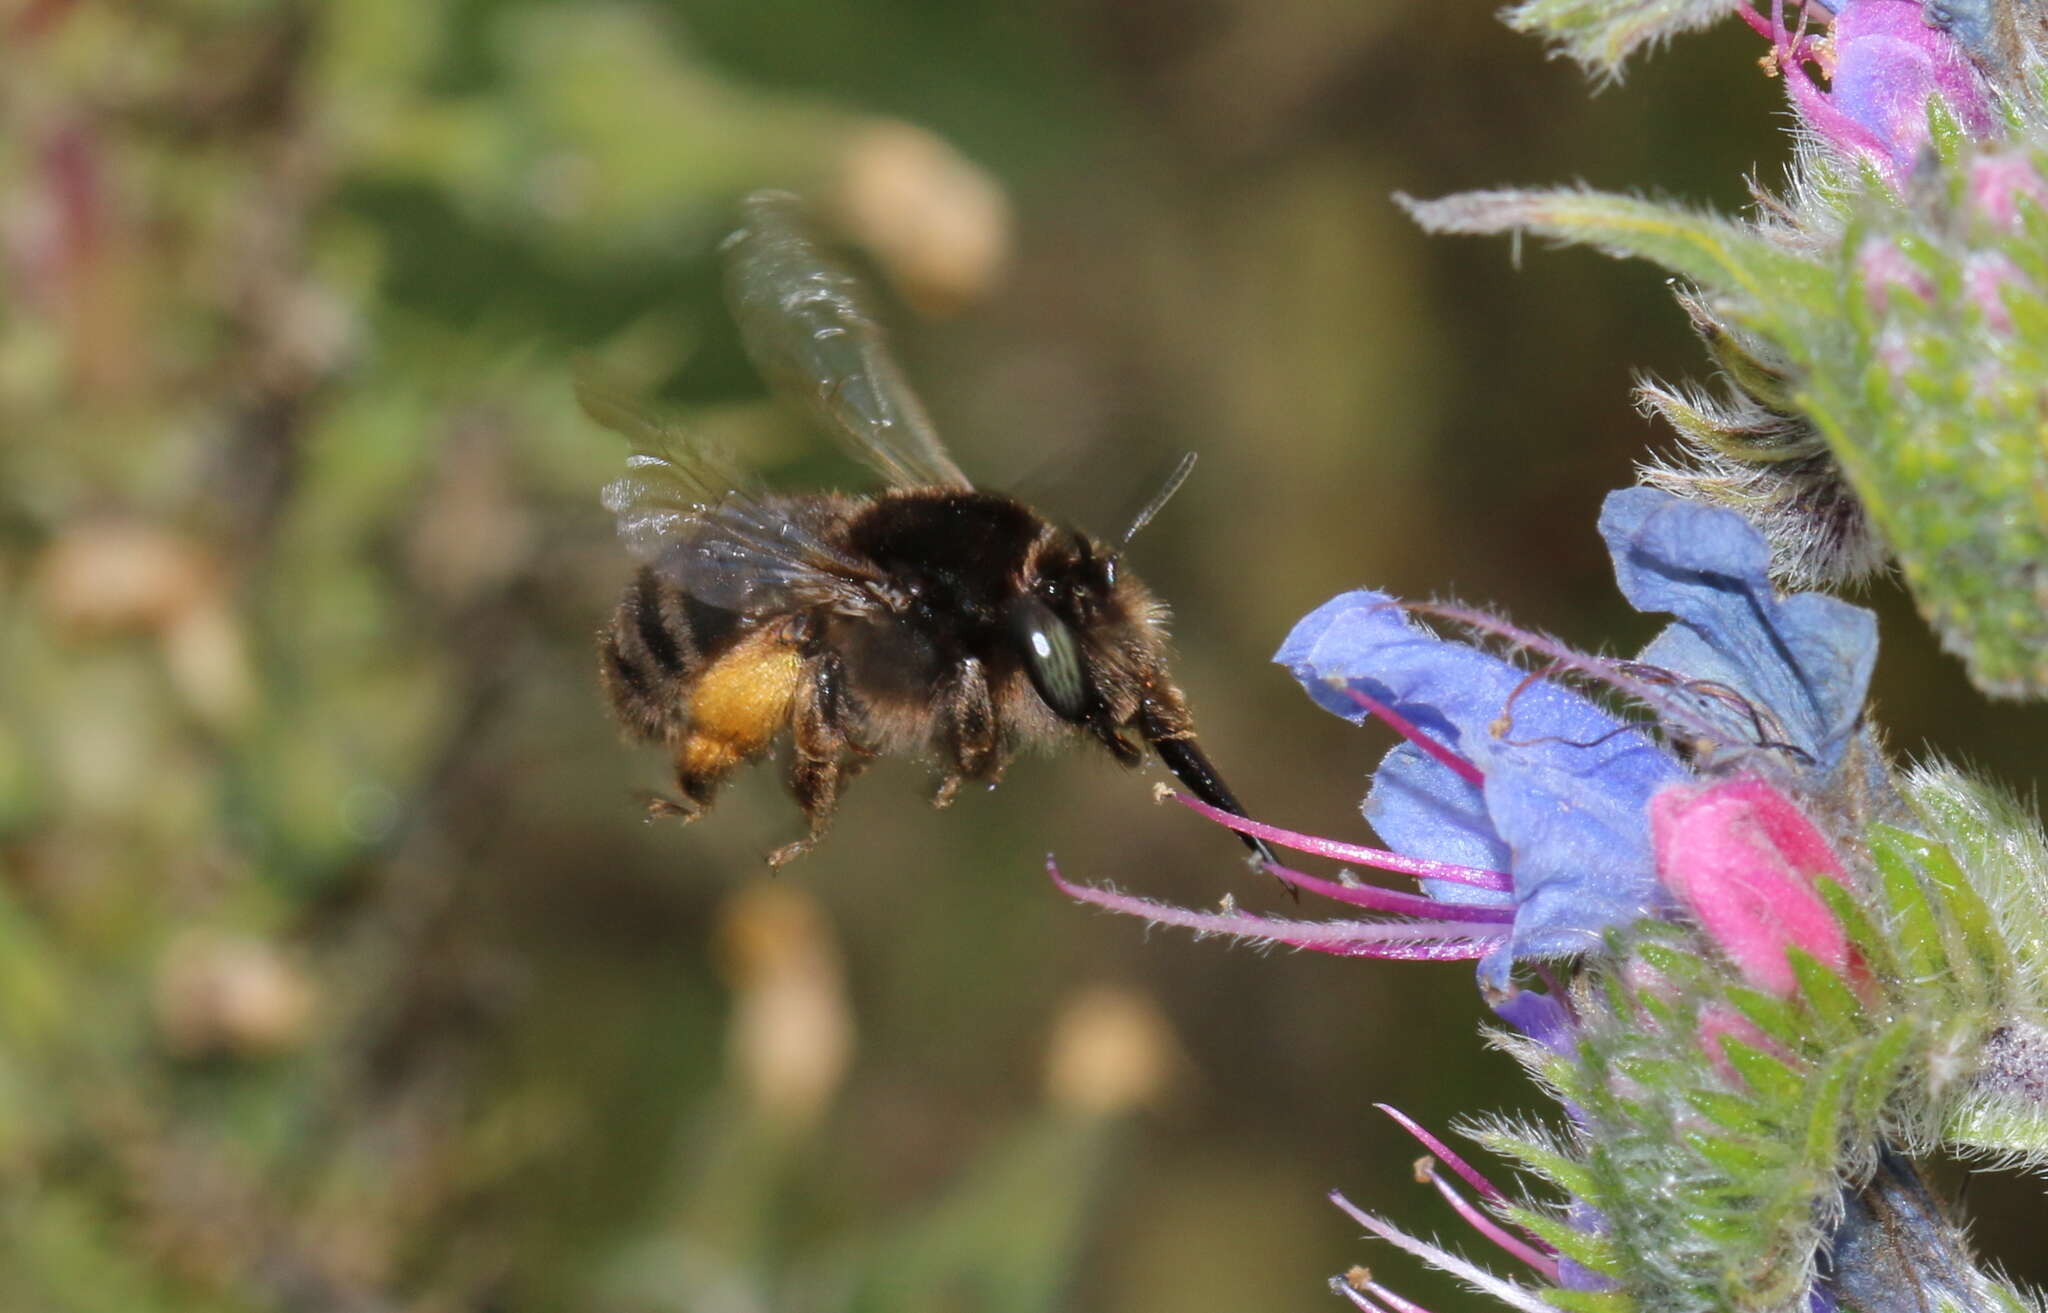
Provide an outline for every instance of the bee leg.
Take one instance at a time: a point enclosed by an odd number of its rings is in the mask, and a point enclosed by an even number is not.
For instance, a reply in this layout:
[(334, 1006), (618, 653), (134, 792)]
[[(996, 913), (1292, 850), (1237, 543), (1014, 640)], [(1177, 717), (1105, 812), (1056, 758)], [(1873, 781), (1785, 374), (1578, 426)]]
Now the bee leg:
[(880, 755), (880, 748), (864, 740), (860, 732), (866, 724), (866, 710), (848, 687), (843, 662), (838, 654), (829, 651), (818, 658), (812, 680), (819, 709), (824, 719), (833, 726), (847, 749), (863, 758), (871, 759)]
[(648, 822), (674, 817), (685, 823), (693, 821), (703, 814), (706, 809), (703, 804), (670, 797), (650, 791), (641, 791), (636, 795), (644, 802), (646, 814), (645, 818)]
[(952, 677), (940, 691), (940, 722), (945, 727), (954, 770), (976, 779), (1001, 765), (1001, 736), (995, 724), (995, 705), (989, 696), (989, 675), (974, 658), (968, 658), (952, 669)]
[(999, 773), (1004, 765), (995, 713), (984, 666), (975, 658), (962, 659), (937, 694), (937, 742), (948, 766), (931, 796), (932, 806), (943, 809), (952, 803), (963, 780)]
[(695, 735), (688, 735), (675, 748), (675, 780), (680, 796), (673, 797), (651, 794), (645, 798), (648, 820), (676, 817), (685, 823), (695, 820), (709, 809), (718, 789), (739, 761), (720, 744), (713, 743)]
[(808, 821), (809, 834), (770, 852), (767, 864), (778, 868), (808, 852), (828, 829), (843, 784), (857, 774), (864, 761), (846, 759), (856, 749), (843, 728), (842, 718), (849, 709), (836, 658), (822, 657), (813, 662), (808, 678), (799, 683), (792, 719), (793, 754), (788, 781), (790, 792)]

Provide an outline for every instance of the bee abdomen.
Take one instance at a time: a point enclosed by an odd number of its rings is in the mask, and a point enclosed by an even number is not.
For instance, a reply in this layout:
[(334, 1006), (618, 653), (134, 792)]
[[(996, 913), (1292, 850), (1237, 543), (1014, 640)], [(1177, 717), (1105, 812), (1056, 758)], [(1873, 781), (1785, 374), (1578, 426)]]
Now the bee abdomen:
[(601, 634), (601, 675), (616, 716), (633, 735), (650, 741), (668, 741), (687, 725), (690, 687), (709, 663), (731, 640), (739, 619), (733, 613), (704, 604), (660, 578), (652, 569), (642, 568), (623, 594), (611, 625)]

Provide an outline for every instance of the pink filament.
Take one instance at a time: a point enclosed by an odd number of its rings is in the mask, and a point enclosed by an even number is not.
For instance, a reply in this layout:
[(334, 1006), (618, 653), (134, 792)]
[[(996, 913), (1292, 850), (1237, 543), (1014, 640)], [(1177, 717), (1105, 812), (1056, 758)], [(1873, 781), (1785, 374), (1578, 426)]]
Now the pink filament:
[(1385, 1103), (1376, 1103), (1372, 1105), (1395, 1121), (1435, 1157), (1453, 1170), (1484, 1198), (1496, 1202), (1504, 1201), (1505, 1197), (1491, 1182), (1431, 1133), (1398, 1109)]
[(1388, 1305), (1398, 1313), (1430, 1313), (1427, 1308), (1398, 1294), (1379, 1283), (1370, 1281), (1366, 1283), (1367, 1291)]
[(1431, 1313), (1426, 1307), (1407, 1299), (1376, 1281), (1366, 1280), (1361, 1287), (1352, 1285), (1348, 1278), (1332, 1278), (1331, 1288), (1349, 1299), (1356, 1307), (1382, 1313), (1381, 1304), (1395, 1313)]
[(1173, 799), (1200, 815), (1237, 832), (1257, 837), (1287, 848), (1340, 861), (1347, 861), (1417, 878), (1443, 880), (1498, 892), (1512, 890), (1512, 876), (1508, 873), (1406, 856), (1393, 852), (1302, 834), (1225, 812), (1177, 791), (1170, 791)]
[(1203, 933), (1214, 933), (1267, 941), (1332, 955), (1427, 961), (1471, 960), (1483, 957), (1505, 943), (1508, 935), (1498, 924), (1473, 921), (1349, 921), (1307, 922), (1232, 913), (1205, 913), (1103, 889), (1071, 884), (1062, 875), (1049, 855), (1046, 872), (1058, 888), (1072, 898), (1118, 912)]
[(1813, 38), (1804, 35), (1804, 15), (1802, 14), (1802, 31), (1795, 36), (1784, 27), (1782, 0), (1774, 0), (1771, 17), (1767, 18), (1746, 4), (1736, 10), (1742, 20), (1761, 36), (1770, 41), (1779, 54), (1781, 63), (1818, 61), (1820, 57)]
[(1268, 869), (1283, 881), (1336, 901), (1394, 915), (1428, 918), (1440, 918), (1492, 924), (1511, 924), (1516, 913), (1512, 907), (1453, 903), (1368, 885), (1348, 885), (1315, 877), (1291, 868), (1275, 864)]
[(1381, 719), (1404, 738), (1475, 787), (1483, 787), (1484, 777), (1475, 765), (1424, 733), (1410, 721), (1387, 705), (1354, 687), (1346, 685), (1347, 694), (1373, 715)]
[[(1506, 1203), (1504, 1194), (1475, 1168), (1426, 1129), (1398, 1109), (1382, 1102), (1374, 1106), (1402, 1126), (1440, 1162), (1451, 1169), (1483, 1198), (1492, 1203)], [(1523, 1232), (1543, 1255), (1553, 1255), (1556, 1249), (1540, 1236), (1524, 1227)], [(1437, 1183), (1440, 1191), (1446, 1188), (1442, 1183)]]
[(1432, 1169), (1428, 1180), (1468, 1224), (1504, 1251), (1523, 1262), (1554, 1285), (1558, 1278), (1558, 1269), (1555, 1260), (1508, 1233), (1483, 1211), (1466, 1199)]

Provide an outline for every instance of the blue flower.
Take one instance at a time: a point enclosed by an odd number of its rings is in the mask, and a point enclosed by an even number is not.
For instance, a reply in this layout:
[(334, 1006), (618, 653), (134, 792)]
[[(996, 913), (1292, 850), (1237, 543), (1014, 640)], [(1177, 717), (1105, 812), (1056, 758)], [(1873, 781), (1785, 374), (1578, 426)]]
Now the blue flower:
[[(1686, 701), (1720, 742), (1739, 747), (1774, 746), (1791, 748), (1826, 775), (1835, 772), (1856, 733), (1877, 651), (1876, 617), (1864, 609), (1815, 592), (1779, 598), (1768, 581), (1769, 548), (1760, 535), (1736, 514), (1686, 501), (1654, 488), (1633, 488), (1609, 494), (1599, 520), (1623, 594), (1639, 611), (1668, 613), (1678, 618), (1637, 658), (1640, 664), (1678, 673), (1694, 684), (1732, 691), (1737, 698), (1691, 696)], [(1758, 744), (1759, 716), (1774, 737)]]
[[(1394, 852), (1509, 871), (1514, 887), (1500, 893), (1424, 882), (1433, 898), (1514, 905), (1513, 928), (1507, 943), (1488, 956), (1484, 970), (1491, 982), (1504, 985), (1511, 957), (1560, 957), (1596, 947), (1602, 928), (1650, 914), (1663, 906), (1646, 819), (1649, 799), (1662, 787), (1687, 777), (1684, 769), (1647, 730), (1631, 727), (1576, 692), (1543, 680), (1490, 653), (1433, 635), (1384, 594), (1354, 591), (1325, 604), (1297, 626), (1277, 655), (1324, 708), (1358, 722), (1382, 709), (1406, 720), (1416, 733), (1389, 753), (1375, 774), (1363, 813)], [(1441, 747), (1473, 769), (1462, 771), (1423, 744)]]
[[(1374, 914), (1362, 919), (1306, 921), (1245, 914), (1233, 906), (1205, 913), (1054, 879), (1071, 896), (1168, 925), (1342, 955), (1434, 960), (1481, 958), (1481, 981), (1503, 991), (1517, 960), (1565, 957), (1597, 948), (1605, 929), (1673, 909), (1658, 877), (1649, 817), (1651, 798), (1705, 767), (1754, 756), (1812, 789), (1830, 784), (1855, 736), (1875, 652), (1875, 620), (1866, 610), (1814, 594), (1779, 598), (1768, 581), (1769, 546), (1740, 516), (1646, 487), (1611, 493), (1600, 520), (1623, 593), (1639, 609), (1676, 617), (1633, 663), (1586, 656), (1484, 614), (1440, 606), (1409, 606), (1378, 592), (1348, 592), (1317, 609), (1295, 628), (1277, 654), (1319, 704), (1351, 721), (1378, 716), (1405, 738), (1381, 762), (1362, 810), (1390, 851), (1305, 835), (1180, 799), (1189, 808), (1269, 843), (1416, 878), (1421, 895), (1275, 868), (1294, 887)], [(1540, 659), (1534, 670), (1425, 628), (1417, 614), (1447, 618)], [(1651, 715), (1627, 720), (1557, 678), (1566, 672), (1613, 691)]]
[[(1509, 872), (1506, 892), (1424, 881), (1432, 899), (1514, 908), (1512, 930), (1481, 966), (1487, 983), (1504, 986), (1513, 960), (1564, 956), (1594, 948), (1605, 929), (1669, 907), (1656, 875), (1648, 818), (1650, 797), (1690, 775), (1665, 738), (1707, 753), (1774, 752), (1823, 774), (1837, 769), (1856, 728), (1875, 653), (1875, 621), (1868, 611), (1817, 594), (1778, 598), (1768, 581), (1769, 546), (1742, 517), (1647, 487), (1611, 493), (1600, 520), (1623, 593), (1638, 609), (1677, 617), (1634, 663), (1598, 662), (1501, 623), (1444, 608), (1416, 608), (1470, 621), (1549, 661), (1536, 674), (1477, 647), (1436, 636), (1384, 593), (1346, 593), (1304, 618), (1276, 654), (1320, 705), (1350, 720), (1378, 714), (1406, 736), (1376, 770), (1363, 813), (1395, 853)], [(1607, 684), (1656, 711), (1657, 725), (1626, 721), (1550, 677), (1562, 668)]]

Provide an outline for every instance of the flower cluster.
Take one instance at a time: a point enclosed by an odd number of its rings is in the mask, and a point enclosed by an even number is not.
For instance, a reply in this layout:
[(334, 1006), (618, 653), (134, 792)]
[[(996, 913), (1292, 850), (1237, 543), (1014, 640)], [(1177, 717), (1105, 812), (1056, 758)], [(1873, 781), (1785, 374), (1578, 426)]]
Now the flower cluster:
[[(1913, 1159), (1933, 1148), (2048, 1168), (2048, 848), (2035, 819), (1957, 770), (1897, 771), (1884, 759), (1864, 706), (1878, 644), (1871, 613), (1818, 591), (1897, 566), (1927, 619), (1986, 692), (2048, 696), (2048, 449), (2041, 442), (2048, 322), (2048, 26), (2011, 0), (1519, 0), (1507, 17), (1609, 76), (1632, 51), (1736, 13), (1765, 39), (1799, 130), (1786, 188), (1740, 220), (1584, 190), (1478, 192), (1404, 205), (1425, 227), (1444, 232), (1529, 232), (1657, 261), (1684, 280), (1678, 296), (1725, 382), (1719, 392), (1647, 383), (1639, 401), (1676, 430), (1683, 449), (1607, 500), (1599, 523), (1627, 601), (1672, 623), (1630, 661), (1587, 655), (1481, 611), (1351, 591), (1303, 618), (1277, 655), (1319, 705), (1354, 722), (1377, 718), (1401, 737), (1374, 771), (1362, 809), (1383, 849), (1186, 806), (1268, 843), (1419, 882), (1417, 891), (1278, 868), (1292, 886), (1354, 910), (1331, 921), (1194, 910), (1054, 880), (1082, 901), (1202, 932), (1329, 953), (1401, 959), (1474, 959), (1504, 1047), (1562, 1104), (1561, 1128), (1481, 1123), (1468, 1134), (1548, 1188), (1544, 1199), (1513, 1199), (1411, 1119), (1393, 1113), (1430, 1151), (1420, 1176), (1525, 1276), (1512, 1282), (1336, 1198), (1367, 1231), (1517, 1308), (1687, 1313), (2036, 1308), (1982, 1270)], [(1417, 1307), (1362, 1268), (1332, 1285), (1354, 1307), (1414, 1313)]]
[[(1465, 1199), (1434, 1166), (1423, 1174), (1484, 1237), (1542, 1284), (1507, 1281), (1338, 1199), (1372, 1233), (1524, 1309), (1595, 1291), (1619, 1309), (1831, 1308), (1878, 1283), (1899, 1242), (1936, 1267), (1922, 1290), (1997, 1305), (2011, 1293), (1977, 1271), (1940, 1214), (1879, 1236), (1879, 1220), (1925, 1191), (1899, 1142), (2048, 1157), (2048, 1135), (2018, 1073), (2048, 1050), (2048, 1031), (2025, 1029), (2048, 971), (2023, 962), (2048, 880), (2048, 849), (2036, 842), (1998, 865), (1983, 842), (1991, 807), (1944, 776), (1892, 777), (1863, 719), (1877, 639), (1871, 613), (1823, 594), (1780, 595), (1769, 581), (1770, 546), (1741, 516), (1646, 487), (1611, 493), (1599, 521), (1623, 593), (1638, 609), (1674, 618), (1632, 661), (1589, 656), (1481, 612), (1348, 592), (1305, 617), (1277, 654), (1317, 703), (1348, 720), (1380, 719), (1402, 737), (1374, 772), (1362, 811), (1387, 848), (1306, 835), (1180, 800), (1220, 823), (1288, 848), (1417, 880), (1419, 893), (1278, 868), (1298, 888), (1374, 915), (1318, 921), (1182, 908), (1053, 878), (1079, 900), (1197, 931), (1336, 954), (1405, 959), (1476, 959), (1506, 1047), (1565, 1105), (1564, 1135), (1485, 1127), (1478, 1140), (1556, 1188), (1553, 1203), (1515, 1202), (1413, 1122), (1395, 1113), (1479, 1199)], [(1414, 1309), (1382, 1282), (1356, 1273), (1332, 1286), (1360, 1308)], [(1424, 617), (1462, 628), (1473, 642), (1439, 636)]]
[[(1673, 910), (1672, 898), (1659, 883), (1652, 805), (1704, 772), (1748, 767), (1829, 788), (1848, 762), (1876, 652), (1871, 613), (1823, 595), (1778, 598), (1768, 580), (1769, 546), (1740, 516), (1641, 487), (1611, 494), (1600, 521), (1624, 595), (1639, 609), (1677, 617), (1633, 662), (1585, 656), (1490, 617), (1449, 607), (1411, 607), (1377, 592), (1348, 592), (1299, 623), (1276, 655), (1321, 705), (1351, 720), (1379, 717), (1404, 737), (1377, 769), (1363, 812), (1391, 852), (1311, 838), (1233, 818), (1218, 819), (1273, 842), (1420, 879), (1423, 896), (1283, 872), (1308, 891), (1405, 920), (1307, 923), (1164, 907), (1109, 891), (1068, 888), (1083, 899), (1173, 924), (1336, 953), (1382, 957), (1481, 958), (1485, 982), (1504, 991), (1516, 960), (1564, 958), (1598, 948), (1607, 929)], [(1440, 637), (1416, 620), (1417, 612), (1435, 614), (1504, 640), (1542, 663), (1534, 672), (1480, 647)], [(1607, 690), (1647, 715), (1627, 719), (1571, 685), (1573, 677)]]
[[(1639, 399), (1677, 431), (1682, 453), (1650, 467), (1649, 481), (1691, 498), (1740, 510), (1772, 543), (1774, 576), (1794, 586), (1838, 585), (1897, 564), (1927, 620), (1986, 692), (2009, 697), (2048, 694), (2048, 607), (2042, 607), (2042, 561), (2048, 558), (2048, 507), (2036, 494), (2048, 472), (2038, 433), (2037, 385), (2048, 365), (2048, 113), (2039, 18), (2008, 0), (1845, 0), (1833, 9), (1811, 0), (1793, 12), (1779, 0), (1765, 12), (1729, 5), (1772, 43), (1767, 66), (1782, 75), (1801, 134), (1783, 193), (1757, 192), (1756, 218), (1739, 221), (1630, 197), (1571, 190), (1474, 192), (1408, 206), (1423, 225), (1441, 232), (1529, 232), (1653, 260), (1680, 277), (1680, 298), (1726, 382), (1720, 392), (1651, 382)], [(1695, 6), (1581, 2), (1574, 21), (1637, 30), (1652, 11), (1672, 22)], [(1547, 14), (1572, 0), (1525, 0), (1524, 10)], [(1576, 51), (1585, 33), (1559, 26), (1552, 34)]]

